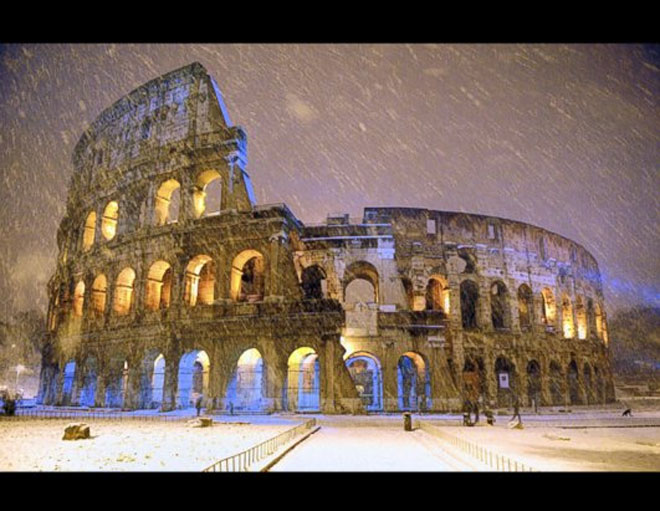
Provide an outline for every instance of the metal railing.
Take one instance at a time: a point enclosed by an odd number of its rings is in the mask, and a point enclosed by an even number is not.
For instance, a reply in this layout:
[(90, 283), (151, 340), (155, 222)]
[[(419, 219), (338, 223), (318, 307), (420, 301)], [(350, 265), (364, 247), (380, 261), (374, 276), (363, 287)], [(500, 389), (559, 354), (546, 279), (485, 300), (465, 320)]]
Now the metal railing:
[(450, 434), (422, 421), (419, 421), (420, 428), (428, 433), (441, 439), (453, 447), (474, 458), (494, 470), (502, 472), (537, 472), (538, 470), (513, 458), (506, 456), (474, 443)]
[(316, 419), (311, 419), (272, 438), (234, 455), (224, 458), (204, 469), (203, 472), (243, 472), (248, 470), (251, 465), (272, 454), (283, 445), (287, 443), (297, 436), (312, 428), (316, 425)]
[(123, 412), (101, 411), (73, 410), (24, 410), (18, 409), (14, 416), (9, 416), (0, 414), (0, 420), (17, 420), (40, 419), (70, 419), (68, 420), (80, 419), (91, 420), (89, 419), (126, 420), (155, 421), (186, 421), (195, 417), (193, 412), (189, 415), (173, 415), (169, 416), (163, 415), (150, 415), (130, 414)]

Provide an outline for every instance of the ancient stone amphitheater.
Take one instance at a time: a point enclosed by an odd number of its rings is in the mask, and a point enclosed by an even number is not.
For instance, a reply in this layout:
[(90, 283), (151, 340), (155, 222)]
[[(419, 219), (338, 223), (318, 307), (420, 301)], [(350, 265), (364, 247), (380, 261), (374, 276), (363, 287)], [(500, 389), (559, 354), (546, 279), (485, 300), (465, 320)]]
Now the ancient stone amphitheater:
[(257, 205), (248, 174), (246, 133), (231, 123), (219, 89), (202, 65), (195, 63), (145, 83), (103, 112), (80, 138), (73, 155), (74, 170), (65, 215), (57, 234), (59, 257), (49, 288), (48, 341), (44, 352), (39, 399), (45, 405), (172, 409), (191, 406), (202, 395), (204, 407), (218, 411), (315, 411), (333, 413), (457, 410), (467, 400), (481, 398), (486, 406), (508, 406), (516, 395), (525, 406), (604, 403), (614, 399), (602, 289), (597, 261), (579, 244), (536, 226), (496, 217), (416, 208), (366, 207), (360, 220), (342, 214), (330, 215), (321, 226), (302, 223), (285, 204)]

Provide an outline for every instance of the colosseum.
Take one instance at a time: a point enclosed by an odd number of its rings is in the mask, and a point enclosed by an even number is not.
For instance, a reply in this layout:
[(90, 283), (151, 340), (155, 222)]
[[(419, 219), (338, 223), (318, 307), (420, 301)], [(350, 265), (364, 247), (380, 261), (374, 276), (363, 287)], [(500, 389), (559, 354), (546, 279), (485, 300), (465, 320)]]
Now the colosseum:
[(305, 224), (284, 204), (257, 204), (248, 173), (246, 132), (231, 123), (218, 86), (201, 64), (195, 63), (147, 82), (102, 112), (82, 135), (72, 155), (74, 170), (64, 217), (57, 232), (58, 262), (49, 286), (48, 335), (43, 354), (39, 402), (45, 405), (170, 410), (189, 407), (200, 394), (208, 411), (359, 413), (403, 411), (434, 412), (459, 410), (467, 399), (481, 399), (486, 406), (505, 407), (518, 397), (524, 405), (560, 406), (612, 402), (614, 393), (600, 273), (595, 258), (579, 244), (539, 227), (498, 217), (417, 208), (365, 207), (362, 219), (332, 213), (323, 224)]

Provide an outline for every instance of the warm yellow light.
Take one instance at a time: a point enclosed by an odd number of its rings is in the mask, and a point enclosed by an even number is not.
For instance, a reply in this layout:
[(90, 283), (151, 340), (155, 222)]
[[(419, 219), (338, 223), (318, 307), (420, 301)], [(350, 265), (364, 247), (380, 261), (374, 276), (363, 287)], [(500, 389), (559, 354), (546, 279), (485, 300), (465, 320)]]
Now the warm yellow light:
[(96, 214), (93, 210), (88, 216), (86, 220), (84, 229), (83, 238), (83, 250), (86, 251), (90, 249), (94, 243), (95, 237), (96, 218)]
[(106, 207), (103, 214), (101, 230), (103, 235), (106, 240), (111, 240), (116, 234), (117, 223), (118, 215), (118, 203), (115, 201), (110, 201)]

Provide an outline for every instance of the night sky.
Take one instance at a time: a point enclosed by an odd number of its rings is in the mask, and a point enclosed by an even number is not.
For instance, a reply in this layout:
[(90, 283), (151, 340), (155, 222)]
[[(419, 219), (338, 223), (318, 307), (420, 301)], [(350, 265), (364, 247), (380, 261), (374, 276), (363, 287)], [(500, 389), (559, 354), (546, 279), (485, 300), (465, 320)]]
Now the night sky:
[(488, 214), (532, 223), (583, 244), (599, 261), (608, 311), (636, 304), (660, 306), (658, 129), (660, 122), (657, 98), (660, 87), (660, 46), (622, 45), (141, 45), (14, 45), (0, 46), (0, 297), (0, 319), (13, 311), (47, 307), (46, 283), (56, 267), (56, 230), (64, 214), (67, 191), (72, 170), (71, 153), (83, 130), (108, 106), (143, 83), (194, 61), (202, 63), (220, 86), (232, 123), (245, 127), (248, 137), (248, 169), (260, 204), (285, 202), (302, 222), (321, 222), (328, 212), (346, 212), (358, 218), (364, 206), (405, 206)]

